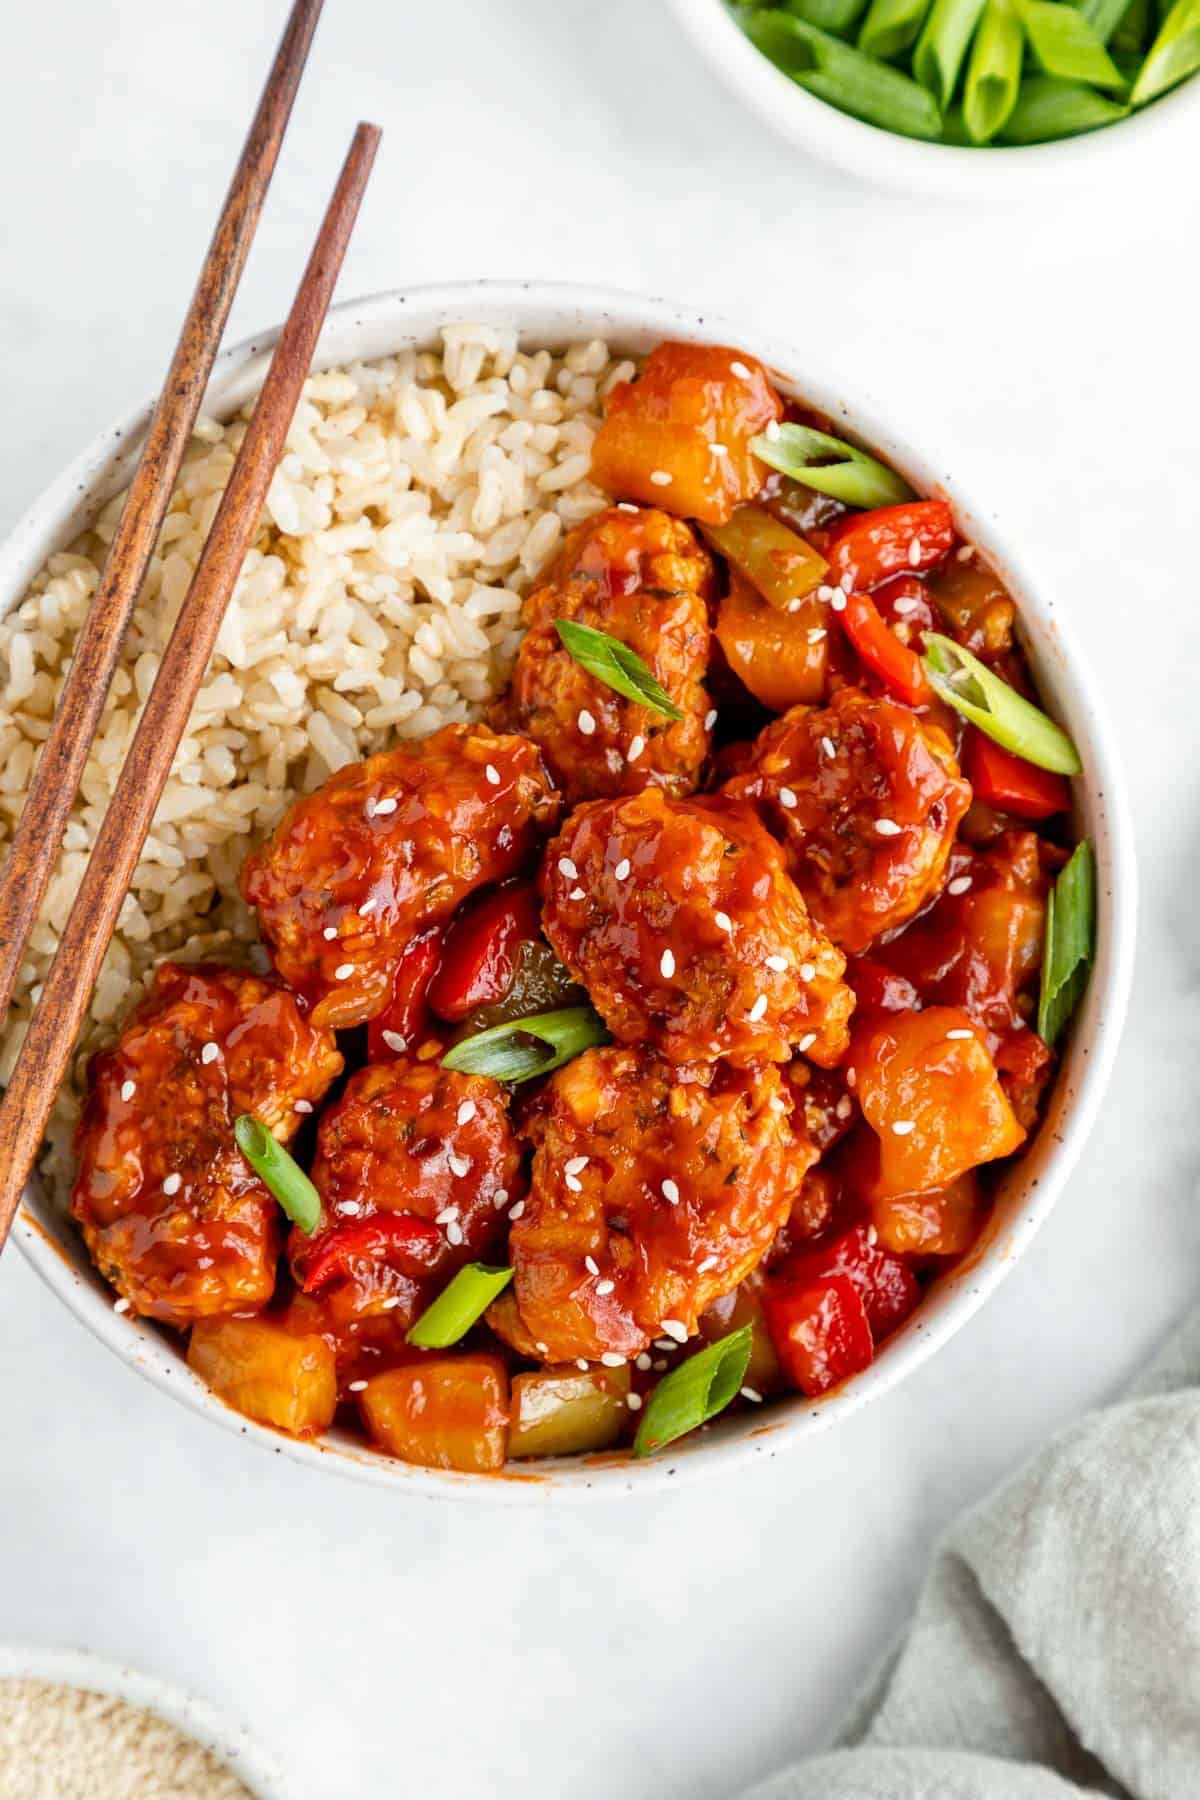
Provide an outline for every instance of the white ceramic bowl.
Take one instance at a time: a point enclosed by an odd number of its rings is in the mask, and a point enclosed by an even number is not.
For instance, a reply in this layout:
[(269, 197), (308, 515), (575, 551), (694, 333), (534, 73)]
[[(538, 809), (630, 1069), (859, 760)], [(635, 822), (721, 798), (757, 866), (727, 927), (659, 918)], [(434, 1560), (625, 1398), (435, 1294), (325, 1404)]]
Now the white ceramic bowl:
[[(784, 389), (802, 396), (896, 465), (919, 491), (943, 493), (953, 502), (961, 528), (1001, 569), (1020, 606), (1022, 636), (1043, 692), (1077, 741), (1086, 772), (1079, 785), (1081, 826), (1096, 846), (1101, 900), (1096, 967), (1042, 1129), (1031, 1151), (1002, 1183), (986, 1240), (970, 1259), (937, 1286), (908, 1325), (884, 1345), (873, 1367), (819, 1403), (796, 1397), (747, 1416), (728, 1417), (657, 1458), (636, 1462), (615, 1456), (515, 1464), (500, 1478), (428, 1471), (394, 1461), (347, 1434), (332, 1433), (315, 1445), (280, 1436), (231, 1412), (191, 1374), (176, 1344), (152, 1325), (114, 1313), (112, 1292), (95, 1274), (76, 1229), (32, 1183), (14, 1231), (18, 1242), (49, 1286), (123, 1360), (212, 1420), (304, 1462), (410, 1492), (502, 1501), (638, 1492), (796, 1446), (892, 1386), (962, 1326), (1023, 1252), (1057, 1197), (1090, 1130), (1111, 1068), (1127, 1003), (1134, 943), (1136, 899), (1131, 827), (1103, 706), (1076, 648), (1067, 642), (1056, 603), (1037, 583), (982, 509), (957, 488), (938, 449), (924, 450), (851, 394), (824, 354), (819, 367), (730, 323), (636, 296), (552, 283), (478, 283), (409, 290), (346, 303), (333, 310), (319, 344), (319, 365), (369, 358), (433, 341), (440, 326), (453, 320), (516, 324), (526, 344), (554, 346), (599, 334), (624, 353), (643, 353), (664, 338), (731, 343), (762, 356)], [(49, 553), (70, 541), (123, 480), (148, 414), (144, 407), (98, 438), (38, 500), (0, 553), (0, 614), (13, 604)], [(210, 395), (208, 409), (220, 417), (242, 403), (262, 380), (268, 332), (223, 354)]]
[(158, 1715), (201, 1746), (238, 1777), (258, 1800), (290, 1800), (291, 1792), (275, 1762), (253, 1742), (243, 1728), (234, 1725), (209, 1704), (161, 1679), (86, 1651), (0, 1644), (0, 1681), (27, 1680), (51, 1683), (119, 1698), (131, 1706)]
[(678, 20), (718, 77), (777, 132), (817, 157), (880, 185), (929, 193), (952, 193), (988, 196), (1031, 192), (1045, 182), (1103, 181), (1115, 175), (1125, 182), (1160, 157), (1159, 179), (1174, 179), (1174, 166), (1161, 162), (1168, 139), (1182, 151), (1190, 128), (1192, 142), (1200, 122), (1200, 75), (1118, 124), (1054, 143), (1024, 147), (967, 148), (909, 139), (858, 120), (816, 97), (785, 76), (748, 40), (720, 0), (668, 0)]

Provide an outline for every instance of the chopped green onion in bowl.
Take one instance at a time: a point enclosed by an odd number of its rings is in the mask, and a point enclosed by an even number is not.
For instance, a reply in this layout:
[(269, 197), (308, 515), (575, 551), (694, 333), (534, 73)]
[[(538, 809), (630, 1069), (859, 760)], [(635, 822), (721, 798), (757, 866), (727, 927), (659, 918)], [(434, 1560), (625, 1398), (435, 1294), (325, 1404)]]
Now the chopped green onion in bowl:
[(752, 1326), (748, 1323), (689, 1358), (664, 1377), (649, 1396), (640, 1420), (634, 1447), (635, 1457), (647, 1457), (714, 1418), (732, 1402), (742, 1386), (752, 1349)]
[(315, 1232), (321, 1214), (321, 1201), (317, 1189), (289, 1153), (256, 1117), (246, 1113), (235, 1120), (234, 1136), (240, 1150), (276, 1199), (288, 1218), (310, 1237)]
[(760, 435), (751, 440), (751, 449), (762, 462), (811, 488), (853, 506), (870, 509), (901, 503), (915, 498), (913, 490), (895, 471), (850, 443), (810, 427), (790, 423), (781, 425), (776, 436)]
[(511, 1282), (515, 1273), (512, 1267), (495, 1268), (473, 1262), (459, 1269), (448, 1285), (425, 1310), (407, 1332), (407, 1342), (415, 1347), (427, 1349), (444, 1349), (458, 1343), (483, 1314), (491, 1303)]
[(1081, 773), (1082, 765), (1075, 746), (1065, 731), (961, 645), (938, 633), (925, 633), (923, 662), (928, 679), (939, 697), (995, 742), (1040, 768), (1072, 777)]
[(621, 641), (607, 633), (571, 620), (556, 619), (555, 627), (562, 644), (574, 660), (590, 674), (624, 696), (672, 720), (679, 720), (683, 716), (639, 655)]
[(1038, 1033), (1047, 1044), (1054, 1045), (1082, 997), (1094, 955), (1095, 939), (1095, 859), (1090, 843), (1081, 840), (1059, 874), (1047, 902), (1042, 974), (1037, 1025)]
[(590, 1047), (608, 1042), (609, 1033), (591, 1005), (581, 1005), (507, 1021), (458, 1041), (441, 1059), (445, 1067), (465, 1073), (489, 1076), (498, 1081), (514, 1085), (547, 1074), (567, 1063)]

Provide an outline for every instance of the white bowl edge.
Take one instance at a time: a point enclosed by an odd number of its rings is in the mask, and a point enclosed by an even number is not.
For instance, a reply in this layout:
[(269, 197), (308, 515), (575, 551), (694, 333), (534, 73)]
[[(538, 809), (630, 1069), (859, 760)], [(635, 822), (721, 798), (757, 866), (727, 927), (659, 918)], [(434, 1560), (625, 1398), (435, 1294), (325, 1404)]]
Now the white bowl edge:
[[(1131, 985), (1137, 908), (1132, 826), (1113, 740), (1093, 677), (1065, 632), (1054, 600), (1040, 598), (1029, 574), (1003, 543), (991, 516), (976, 508), (943, 468), (919, 455), (837, 376), (808, 376), (793, 352), (719, 318), (656, 299), (584, 286), (528, 281), (479, 281), (415, 288), (349, 300), (331, 310), (314, 366), (366, 360), (434, 338), (440, 325), (455, 321), (516, 324), (527, 342), (557, 346), (580, 337), (605, 336), (619, 349), (640, 353), (665, 337), (732, 343), (761, 357), (787, 387), (894, 462), (921, 492), (942, 492), (951, 500), (961, 527), (1003, 574), (1017, 600), (1023, 639), (1039, 680), (1080, 747), (1084, 763), (1082, 822), (1098, 853), (1100, 924), (1096, 963), (1045, 1121), (1031, 1150), (1002, 1183), (984, 1246), (938, 1284), (906, 1327), (884, 1345), (872, 1367), (826, 1399), (775, 1401), (764, 1414), (729, 1417), (656, 1458), (636, 1462), (617, 1456), (510, 1465), (499, 1477), (424, 1469), (386, 1457), (344, 1432), (309, 1444), (235, 1414), (206, 1389), (156, 1327), (114, 1312), (111, 1292), (91, 1267), (75, 1227), (50, 1205), (32, 1181), (13, 1231), (34, 1268), (85, 1325), (129, 1365), (209, 1419), (302, 1462), (404, 1491), (498, 1503), (645, 1493), (789, 1447), (885, 1392), (964, 1324), (1025, 1249), (1059, 1194), (1087, 1138), (1115, 1058)], [(50, 552), (68, 543), (127, 476), (149, 409), (142, 407), (99, 436), (34, 503), (0, 551), (0, 613), (14, 603)], [(252, 335), (222, 354), (209, 392), (209, 410), (222, 417), (242, 404), (258, 387), (276, 330)]]

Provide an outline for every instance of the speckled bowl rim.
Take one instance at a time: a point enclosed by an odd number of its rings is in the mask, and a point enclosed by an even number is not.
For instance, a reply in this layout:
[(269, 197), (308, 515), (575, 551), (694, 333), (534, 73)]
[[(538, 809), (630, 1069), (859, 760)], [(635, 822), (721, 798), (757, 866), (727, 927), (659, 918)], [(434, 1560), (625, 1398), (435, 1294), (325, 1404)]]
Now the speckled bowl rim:
[(1118, 123), (1078, 136), (1040, 145), (973, 148), (914, 140), (858, 120), (810, 93), (779, 71), (745, 36), (720, 0), (667, 0), (679, 24), (720, 82), (781, 136), (831, 164), (888, 188), (979, 197), (1029, 196), (1049, 182), (1053, 191), (1078, 181), (1099, 182), (1123, 164), (1136, 165), (1149, 180), (1158, 158), (1160, 179), (1175, 178), (1168, 160), (1172, 149), (1181, 150), (1190, 124), (1193, 141), (1200, 118), (1200, 74)]
[[(811, 370), (802, 356), (727, 321), (658, 299), (582, 286), (531, 281), (480, 281), (407, 289), (345, 302), (332, 310), (318, 350), (318, 366), (383, 356), (407, 345), (430, 343), (441, 325), (457, 321), (514, 324), (532, 347), (603, 335), (620, 351), (641, 353), (665, 337), (733, 343), (762, 357), (781, 381), (897, 465), (919, 491), (945, 493), (965, 531), (1003, 573), (1020, 605), (1023, 641), (1043, 690), (1079, 744), (1086, 771), (1080, 786), (1082, 824), (1096, 846), (1100, 905), (1098, 949), (1094, 971), (1038, 1141), (1001, 1185), (991, 1225), (973, 1255), (939, 1283), (910, 1322), (884, 1345), (871, 1368), (819, 1402), (796, 1396), (756, 1413), (729, 1416), (656, 1458), (638, 1462), (617, 1454), (512, 1465), (496, 1477), (430, 1470), (397, 1461), (338, 1430), (311, 1444), (285, 1436), (231, 1412), (191, 1373), (179, 1349), (152, 1325), (114, 1312), (111, 1292), (92, 1268), (77, 1230), (31, 1181), (14, 1232), (23, 1252), (53, 1291), (124, 1362), (207, 1418), (293, 1460), (412, 1494), (499, 1503), (645, 1494), (794, 1448), (886, 1392), (963, 1326), (1025, 1250), (1061, 1192), (1098, 1112), (1116, 1052), (1131, 985), (1137, 906), (1132, 828), (1119, 767), (1100, 694), (1054, 600), (1010, 549), (992, 516), (971, 501), (943, 463), (925, 456), (850, 388), (824, 348)], [(51, 551), (70, 541), (127, 475), (149, 412), (143, 406), (101, 435), (37, 500), (0, 551), (0, 614), (8, 609)], [(210, 410), (220, 416), (239, 406), (260, 385), (274, 330), (252, 336), (223, 354), (210, 391)]]
[(244, 1728), (233, 1724), (208, 1702), (167, 1681), (86, 1650), (0, 1643), (0, 1681), (39, 1681), (112, 1696), (163, 1719), (210, 1753), (260, 1800), (294, 1800), (294, 1795), (277, 1764), (250, 1736)]

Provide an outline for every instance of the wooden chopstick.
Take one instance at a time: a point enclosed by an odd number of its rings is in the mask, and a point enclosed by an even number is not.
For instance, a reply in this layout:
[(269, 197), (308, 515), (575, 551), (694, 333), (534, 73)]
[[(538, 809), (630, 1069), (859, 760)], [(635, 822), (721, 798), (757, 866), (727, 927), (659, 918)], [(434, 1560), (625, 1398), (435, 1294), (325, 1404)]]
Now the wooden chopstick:
[(295, 0), (202, 268), (91, 607), (73, 651), (72, 662), (0, 879), (0, 1030), (8, 1012), (24, 952), (52, 872), (128, 625), (206, 388), (263, 205), (324, 0)]
[(379, 142), (377, 127), (359, 124), (211, 529), (120, 775), (0, 1109), (0, 1247), (5, 1240), (70, 1058), (98, 973), (245, 556), (258, 529), (261, 513), (312, 358)]

